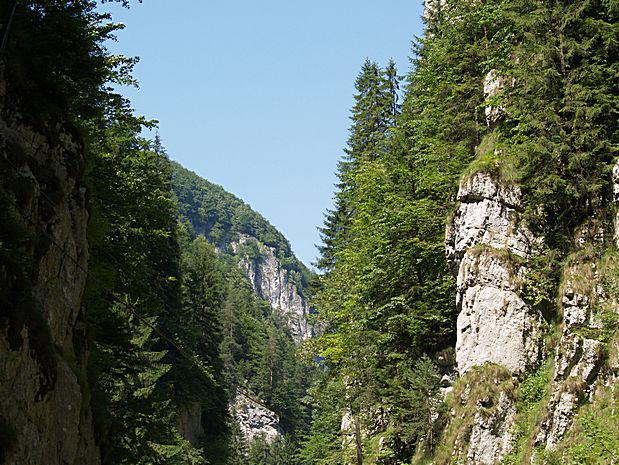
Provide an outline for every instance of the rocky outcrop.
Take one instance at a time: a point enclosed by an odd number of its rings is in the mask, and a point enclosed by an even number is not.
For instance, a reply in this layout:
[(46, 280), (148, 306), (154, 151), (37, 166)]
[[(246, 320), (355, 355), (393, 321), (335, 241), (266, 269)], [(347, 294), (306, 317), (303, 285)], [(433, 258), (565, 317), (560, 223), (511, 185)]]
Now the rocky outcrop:
[[(600, 273), (599, 266), (588, 254), (577, 251), (571, 258), (564, 271), (563, 285), (560, 291), (562, 315), (561, 336), (555, 355), (555, 368), (550, 400), (547, 409), (547, 413), (536, 439), (537, 444), (545, 445), (545, 449), (554, 449), (571, 426), (578, 406), (592, 394), (605, 355), (604, 344), (598, 338), (604, 328), (599, 316), (604, 309), (616, 312), (616, 303), (610, 301), (600, 282)], [(593, 237), (600, 236), (591, 232)]]
[[(238, 241), (232, 242), (232, 249), (238, 256), (240, 260), (240, 265), (252, 284), (256, 295), (268, 302), (272, 308), (286, 317), (289, 329), (296, 343), (313, 337), (313, 327), (309, 324), (307, 319), (310, 312), (310, 308), (304, 296), (292, 281), (290, 271), (284, 268), (275, 253), (275, 249), (265, 245), (248, 235), (240, 235)], [(253, 253), (247, 253), (243, 251), (244, 246), (253, 248)]]
[[(23, 228), (24, 236), (14, 239), (22, 242), (26, 272), (4, 255), (0, 273), (5, 287), (2, 291), (12, 297), (0, 307), (0, 421), (3, 433), (13, 437), (4, 453), (4, 463), (24, 465), (95, 465), (99, 463), (99, 455), (94, 438), (85, 369), (88, 354), (85, 348), (85, 329), (82, 306), (88, 255), (86, 228), (88, 216), (85, 204), (85, 189), (80, 183), (83, 172), (83, 150), (69, 124), (49, 121), (35, 129), (21, 119), (14, 101), (7, 105), (6, 86), (4, 82), (0, 88), (0, 166), (3, 197), (3, 214), (10, 210), (15, 217), (12, 225), (1, 225)], [(17, 246), (9, 241), (3, 253)]]
[[(456, 362), (458, 371), (461, 376), (471, 372), (452, 419), (452, 428), (457, 428), (458, 421), (471, 426), (462, 428), (453, 445), (454, 453), (468, 463), (489, 465), (497, 463), (512, 449), (513, 431), (517, 413), (511, 377), (537, 365), (541, 357), (541, 342), (544, 324), (542, 315), (525, 302), (521, 294), (528, 275), (526, 261), (542, 244), (518, 219), (522, 191), (516, 186), (498, 181), (489, 173), (479, 172), (462, 179), (457, 198), (459, 204), (446, 229), (446, 254), (451, 269), (457, 280), (457, 323)], [(483, 373), (495, 373), (496, 380), (485, 379), (474, 381)], [(488, 385), (492, 395), (478, 391), (478, 382)]]
[(529, 230), (518, 222), (518, 210), (520, 203), (520, 189), (516, 186), (503, 184), (494, 180), (489, 174), (481, 172), (464, 179), (461, 183), (457, 198), (459, 205), (447, 227), (446, 236), (446, 253), (451, 268), (457, 278), (457, 305), (458, 309), (456, 355), (457, 367), (461, 375), (468, 371), (471, 367), (489, 362), (504, 366), (516, 374), (538, 363), (541, 354), (540, 343), (543, 321), (541, 314), (533, 309), (523, 300), (520, 291), (528, 273), (523, 260), (529, 257), (540, 243)]
[(504, 109), (502, 105), (494, 102), (494, 101), (504, 90), (506, 82), (506, 78), (498, 73), (496, 69), (491, 69), (486, 75), (483, 82), (484, 96), (488, 104), (485, 108), (486, 123), (489, 126), (498, 121)]
[(510, 398), (505, 392), (501, 392), (498, 400), (498, 404), (490, 414), (484, 412), (480, 409), (475, 414), (473, 427), (470, 434), (469, 445), (467, 455), (468, 463), (472, 464), (489, 465), (500, 462), (501, 458), (511, 450), (514, 436), (512, 431), (515, 423), (516, 415), (516, 410), (514, 400)]
[(245, 393), (239, 390), (236, 396), (231, 403), (230, 408), (232, 414), (237, 420), (243, 438), (248, 445), (257, 438), (262, 438), (268, 443), (272, 442), (282, 434), (279, 424), (279, 417), (273, 412), (257, 401), (251, 394)]
[(475, 366), (455, 384), (449, 400), (450, 410), (443, 440), (447, 447), (437, 460), (438, 463), (460, 463), (470, 465), (492, 465), (500, 463), (501, 459), (512, 450), (517, 412), (516, 384), (512, 373), (505, 368), (495, 364), (486, 364), (482, 366)]
[[(524, 287), (528, 284), (531, 260), (543, 251), (544, 242), (518, 221), (521, 193), (519, 188), (496, 180), (487, 173), (476, 173), (464, 179), (461, 183), (458, 195), (459, 204), (447, 227), (446, 250), (451, 269), (457, 278), (457, 304), (458, 308), (456, 358), (459, 374), (476, 373), (477, 367), (489, 362), (505, 367), (512, 376), (527, 373), (541, 361), (544, 321), (542, 316), (523, 299)], [(614, 372), (604, 366), (608, 348), (605, 342), (614, 329), (604, 321), (614, 321), (609, 315), (618, 313), (618, 305), (612, 293), (606, 288), (609, 274), (616, 273), (612, 253), (607, 264), (604, 254), (610, 243), (609, 223), (601, 213), (587, 221), (573, 232), (573, 253), (567, 257), (557, 298), (561, 312), (561, 331), (554, 355), (554, 369), (548, 401), (545, 401), (529, 444), (548, 450), (555, 449), (570, 430), (579, 408), (585, 400), (595, 398), (597, 386), (605, 386)], [(505, 391), (497, 390), (501, 395), (491, 403), (490, 411), (479, 398), (474, 408), (466, 398), (458, 405), (475, 418), (464, 440), (454, 443), (453, 452), (471, 464), (496, 464), (513, 448), (515, 420), (518, 414), (516, 399)], [(615, 202), (619, 202), (619, 163), (613, 169), (613, 185)], [(619, 222), (616, 217), (613, 244), (617, 243)]]
[(202, 423), (202, 408), (200, 402), (192, 402), (179, 407), (178, 427), (179, 433), (194, 446), (199, 446), (200, 441), (204, 435), (204, 429)]

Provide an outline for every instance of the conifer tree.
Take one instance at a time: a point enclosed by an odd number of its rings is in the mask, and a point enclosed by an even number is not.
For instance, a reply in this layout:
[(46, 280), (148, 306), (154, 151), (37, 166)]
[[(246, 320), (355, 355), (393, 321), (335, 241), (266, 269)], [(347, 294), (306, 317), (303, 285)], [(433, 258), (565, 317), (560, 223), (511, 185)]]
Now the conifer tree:
[(352, 124), (345, 155), (338, 165), (338, 182), (335, 197), (335, 208), (326, 213), (324, 227), (320, 228), (323, 245), (319, 248), (321, 256), (317, 264), (322, 270), (330, 270), (335, 264), (334, 250), (343, 242), (347, 224), (352, 214), (348, 193), (354, 188), (354, 179), (353, 172), (360, 161), (381, 158), (387, 151), (388, 139), (395, 125), (395, 120), (400, 110), (398, 102), (399, 82), (395, 64), (392, 59), (384, 71), (376, 63), (366, 59), (355, 82), (355, 88), (357, 92), (354, 96), (355, 103), (351, 111)]

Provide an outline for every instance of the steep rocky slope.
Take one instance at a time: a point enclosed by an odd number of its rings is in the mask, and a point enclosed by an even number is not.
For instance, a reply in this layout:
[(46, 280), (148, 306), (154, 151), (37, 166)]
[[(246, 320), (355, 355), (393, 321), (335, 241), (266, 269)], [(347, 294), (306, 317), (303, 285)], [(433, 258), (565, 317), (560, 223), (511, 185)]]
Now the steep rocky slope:
[(488, 362), (502, 365), (515, 373), (521, 373), (538, 363), (541, 353), (540, 341), (543, 319), (539, 311), (531, 308), (524, 300), (521, 292), (527, 276), (526, 260), (540, 243), (526, 227), (518, 223), (518, 212), (521, 194), (518, 187), (497, 182), (488, 173), (477, 173), (464, 179), (460, 186), (457, 198), (460, 204), (447, 228), (446, 237), (446, 250), (450, 265), (457, 279), (457, 301), (458, 311), (456, 356), (459, 373), (464, 374), (473, 366)]
[(0, 463), (34, 465), (98, 464), (99, 456), (94, 439), (85, 369), (88, 353), (84, 350), (85, 330), (82, 309), (88, 257), (86, 230), (88, 217), (82, 180), (84, 168), (83, 146), (73, 127), (65, 121), (49, 119), (44, 124), (36, 126), (21, 115), (19, 102), (10, 97), (10, 84), (0, 79), (0, 213), (3, 225), (0, 241), (0, 303)]
[[(518, 223), (520, 189), (483, 172), (463, 179), (458, 196), (460, 204), (447, 228), (446, 241), (447, 253), (457, 278), (458, 319), (456, 353), (457, 366), (461, 379), (456, 382), (457, 390), (450, 403), (455, 418), (466, 413), (473, 420), (462, 423), (452, 419), (446, 430), (451, 433), (451, 454), (473, 464), (495, 464), (509, 456), (518, 463), (523, 458), (542, 461), (557, 448), (570, 431), (579, 408), (594, 399), (596, 391), (615, 382), (616, 362), (606, 357), (617, 349), (608, 338), (614, 331), (613, 321), (618, 309), (612, 286), (615, 271), (612, 223), (606, 218), (592, 218), (574, 232), (574, 251), (565, 261), (561, 286), (557, 291), (556, 304), (559, 309), (560, 321), (548, 321), (530, 302), (525, 289), (536, 282), (528, 275), (532, 254), (544, 253), (543, 238), (536, 238), (526, 226)], [(529, 418), (528, 430), (518, 423), (530, 407), (522, 402), (527, 380), (541, 370), (550, 370), (550, 382), (540, 387), (547, 393), (537, 399), (536, 416)], [(479, 393), (479, 383), (486, 384), (486, 393)], [(560, 332), (558, 337), (552, 337), (553, 326)], [(550, 362), (540, 367), (544, 357), (550, 357)]]
[[(600, 151), (594, 165), (606, 178), (596, 180), (602, 187), (597, 195), (587, 201), (598, 205), (568, 225), (569, 212), (563, 211), (560, 217), (544, 220), (566, 239), (558, 246), (555, 237), (546, 237), (539, 226), (548, 205), (538, 204), (533, 215), (529, 199), (528, 215), (538, 227), (530, 227), (525, 219), (525, 196), (533, 190), (529, 179), (519, 179), (529, 183), (524, 190), (513, 171), (504, 176), (505, 147), (497, 147), (496, 138), (512, 115), (506, 107), (518, 92), (511, 89), (522, 84), (492, 68), (478, 84), (486, 100), (484, 116), (491, 133), (476, 147), (477, 159), (460, 181), (455, 209), (446, 228), (446, 255), (457, 284), (456, 299), (458, 313), (455, 355), (459, 378), (447, 400), (450, 412), (443, 434), (445, 444), (436, 455), (437, 463), (497, 464), (502, 463), (555, 463), (578, 456), (593, 460), (579, 443), (595, 437), (592, 446), (606, 448), (599, 456), (618, 458), (608, 447), (614, 443), (601, 437), (599, 431), (616, 427), (611, 413), (599, 410), (601, 405), (613, 406), (617, 367), (617, 347), (616, 326), (619, 310), (617, 303), (617, 202), (619, 164), (615, 163), (611, 178), (608, 168), (608, 152)], [(426, 0), (426, 17), (430, 23), (443, 20), (442, 11), (454, 6), (456, 2)], [(565, 160), (578, 157), (577, 153), (568, 153), (558, 168), (557, 177), (564, 176)], [(606, 193), (614, 192), (614, 205)], [(583, 17), (597, 13), (593, 7)], [(522, 156), (511, 152), (512, 161)], [(570, 127), (577, 134), (583, 127)], [(576, 185), (580, 178), (569, 180)]]
[[(303, 294), (291, 280), (290, 271), (283, 267), (282, 263), (276, 256), (277, 250), (262, 243), (254, 237), (244, 234), (240, 234), (238, 240), (231, 243), (231, 249), (239, 260), (239, 265), (244, 271), (250, 281), (257, 296), (268, 302), (272, 309), (279, 311), (286, 317), (288, 326), (294, 338), (298, 343), (313, 337), (313, 327), (308, 321), (310, 309)], [(255, 254), (247, 253), (248, 247), (259, 253)]]

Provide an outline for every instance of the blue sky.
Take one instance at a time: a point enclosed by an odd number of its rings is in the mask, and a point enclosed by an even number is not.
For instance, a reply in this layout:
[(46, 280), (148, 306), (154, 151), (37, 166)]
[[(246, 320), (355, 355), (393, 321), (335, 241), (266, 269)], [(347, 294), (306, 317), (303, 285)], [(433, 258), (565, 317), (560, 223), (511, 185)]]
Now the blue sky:
[(386, 0), (379, 2), (360, 0), (265, 0), (261, 1), (145, 0), (141, 4), (134, 0), (129, 10), (107, 3), (102, 9), (112, 11), (115, 21), (126, 24), (126, 29), (118, 33), (118, 42), (109, 45), (111, 52), (141, 57), (134, 74), (140, 83), (140, 89), (127, 89), (123, 91), (131, 100), (137, 113), (159, 120), (159, 133), (170, 157), (241, 198), (264, 216), (288, 238), (297, 256), (308, 265), (318, 257), (315, 245), (321, 242), (317, 228), (322, 225), (324, 212), (333, 205), (336, 166), (347, 141), (350, 109), (353, 104), (354, 81), (366, 56), (382, 65), (393, 57), (401, 74), (408, 72), (411, 40), (422, 31), (422, 1)]

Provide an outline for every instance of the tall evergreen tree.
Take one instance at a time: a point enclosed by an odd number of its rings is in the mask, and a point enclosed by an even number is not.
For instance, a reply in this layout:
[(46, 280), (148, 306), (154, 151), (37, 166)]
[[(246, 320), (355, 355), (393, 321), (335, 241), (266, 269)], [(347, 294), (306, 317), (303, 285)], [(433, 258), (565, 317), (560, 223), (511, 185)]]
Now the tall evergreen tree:
[(384, 71), (376, 63), (366, 59), (355, 82), (355, 88), (357, 92), (354, 96), (355, 102), (351, 112), (352, 123), (345, 155), (338, 165), (338, 182), (335, 197), (335, 208), (326, 213), (324, 227), (320, 229), (323, 244), (320, 248), (321, 257), (316, 265), (327, 272), (335, 265), (335, 257), (333, 252), (345, 239), (346, 226), (352, 214), (349, 197), (350, 191), (354, 189), (354, 172), (360, 161), (378, 159), (387, 152), (388, 140), (395, 125), (395, 120), (400, 111), (399, 100), (399, 82), (395, 64), (392, 59)]

